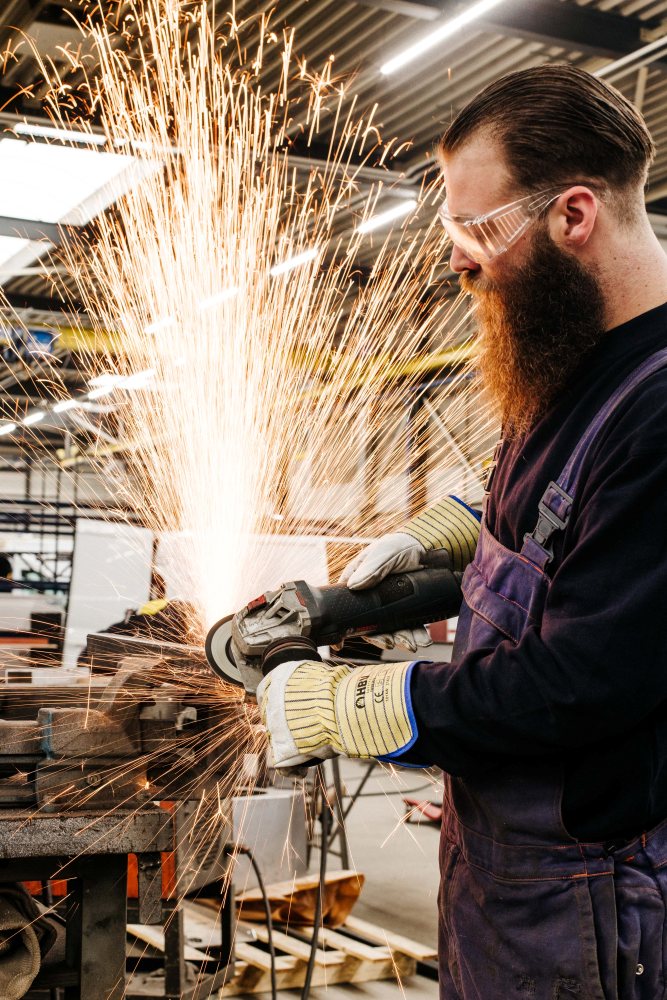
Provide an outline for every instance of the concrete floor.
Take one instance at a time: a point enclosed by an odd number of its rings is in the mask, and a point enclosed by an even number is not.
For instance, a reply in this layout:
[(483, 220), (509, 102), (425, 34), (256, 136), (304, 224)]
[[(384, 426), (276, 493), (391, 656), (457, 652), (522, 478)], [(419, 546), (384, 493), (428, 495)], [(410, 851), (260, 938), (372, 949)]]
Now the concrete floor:
[[(403, 795), (407, 790), (418, 789), (414, 797), (441, 801), (441, 786), (437, 776), (415, 770), (390, 770), (380, 765), (374, 768), (364, 788), (364, 794), (354, 805), (347, 822), (351, 866), (365, 875), (366, 880), (360, 897), (353, 910), (354, 915), (388, 930), (435, 948), (437, 937), (438, 840), (440, 831), (432, 824), (406, 823)], [(414, 976), (400, 983), (393, 980), (380, 980), (358, 985), (346, 984), (312, 988), (310, 1000), (414, 1000), (438, 997), (438, 982), (421, 976)], [(366, 763), (342, 760), (341, 775), (347, 791), (352, 794), (366, 771)], [(300, 990), (280, 991), (280, 996), (298, 998)], [(331, 856), (329, 870), (341, 868), (340, 860)], [(318, 853), (313, 856), (313, 868), (318, 864)]]
[[(413, 797), (441, 801), (441, 789), (438, 777), (417, 770), (397, 769), (391, 771), (377, 765), (365, 787), (363, 796), (355, 804), (348, 819), (348, 838), (352, 866), (367, 877), (364, 887), (354, 910), (356, 916), (435, 948), (437, 937), (438, 841), (439, 831), (434, 824), (406, 822), (403, 795), (408, 789), (421, 788)], [(342, 761), (342, 778), (349, 792), (353, 792), (367, 767), (359, 761)], [(338, 864), (337, 859), (331, 858), (331, 867)]]
[[(421, 976), (415, 976), (399, 984), (390, 980), (379, 980), (357, 985), (333, 985), (326, 987), (313, 988), (310, 993), (310, 1000), (418, 1000), (418, 998), (438, 998), (438, 983)], [(279, 991), (281, 997), (291, 997), (296, 998), (300, 996), (300, 991), (296, 990)]]

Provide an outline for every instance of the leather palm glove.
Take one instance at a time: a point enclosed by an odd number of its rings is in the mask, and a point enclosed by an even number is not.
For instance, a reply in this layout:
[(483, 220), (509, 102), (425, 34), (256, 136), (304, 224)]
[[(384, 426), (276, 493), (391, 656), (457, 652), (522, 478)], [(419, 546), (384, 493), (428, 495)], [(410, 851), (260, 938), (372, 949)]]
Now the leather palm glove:
[(314, 759), (323, 760), (342, 754), (354, 758), (390, 760), (404, 752), (415, 742), (417, 734), (410, 694), (410, 679), (413, 663), (381, 663), (360, 667), (312, 661), (292, 661), (279, 665), (258, 686), (257, 696), (262, 718), (269, 735), (274, 766), (282, 769), (298, 767)]
[[(359, 553), (346, 567), (339, 580), (353, 590), (375, 586), (390, 574), (413, 571), (421, 567), (424, 555), (431, 550), (444, 550), (448, 553), (453, 571), (463, 571), (474, 557), (480, 530), (480, 516), (456, 497), (449, 496), (415, 517), (397, 532), (387, 534), (374, 541)], [(386, 650), (401, 646), (415, 652), (419, 646), (428, 646), (432, 642), (425, 627), (366, 637), (366, 641)]]

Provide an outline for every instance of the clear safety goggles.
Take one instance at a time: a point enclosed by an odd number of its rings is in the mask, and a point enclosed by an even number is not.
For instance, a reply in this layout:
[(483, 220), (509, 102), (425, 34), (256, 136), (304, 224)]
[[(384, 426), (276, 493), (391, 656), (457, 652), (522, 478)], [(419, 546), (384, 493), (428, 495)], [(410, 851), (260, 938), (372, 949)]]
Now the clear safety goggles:
[(478, 263), (484, 263), (505, 252), (526, 232), (544, 210), (558, 198), (569, 186), (563, 186), (556, 188), (550, 188), (526, 196), (480, 216), (452, 215), (448, 210), (447, 200), (439, 208), (437, 214), (451, 241), (471, 259)]

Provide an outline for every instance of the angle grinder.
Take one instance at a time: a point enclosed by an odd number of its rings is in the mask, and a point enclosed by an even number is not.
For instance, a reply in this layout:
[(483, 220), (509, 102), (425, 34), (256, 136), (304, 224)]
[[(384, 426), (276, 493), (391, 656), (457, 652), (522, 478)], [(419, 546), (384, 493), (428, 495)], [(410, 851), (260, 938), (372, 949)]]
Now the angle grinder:
[(419, 626), (458, 615), (462, 598), (460, 584), (461, 574), (452, 571), (447, 554), (442, 551), (426, 553), (424, 569), (388, 576), (375, 587), (353, 591), (342, 585), (315, 587), (301, 580), (286, 583), (277, 589), (261, 595), (236, 614), (222, 619), (210, 629), (206, 642), (206, 655), (213, 670), (224, 680), (243, 687), (250, 694), (254, 694), (262, 677), (281, 663), (300, 659), (319, 660), (318, 646), (333, 645), (353, 636), (369, 636)]

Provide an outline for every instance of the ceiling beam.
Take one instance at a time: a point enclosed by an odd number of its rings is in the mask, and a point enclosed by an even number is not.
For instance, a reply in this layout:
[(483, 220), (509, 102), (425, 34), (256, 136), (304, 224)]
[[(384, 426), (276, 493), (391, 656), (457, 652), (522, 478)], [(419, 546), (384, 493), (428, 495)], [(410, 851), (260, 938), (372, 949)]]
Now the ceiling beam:
[[(559, 0), (506, 0), (469, 27), (486, 28), (498, 33), (560, 47), (568, 50), (615, 59), (639, 49), (646, 41), (646, 32), (657, 26), (657, 22), (641, 21), (637, 18), (564, 3)], [(430, 21), (462, 12), (467, 5), (454, 0), (355, 0), (359, 4)], [(661, 60), (653, 64), (667, 71), (667, 61)]]
[(47, 313), (55, 313), (77, 317), (85, 315), (85, 309), (82, 303), (75, 300), (67, 301), (58, 297), (44, 296), (3, 291), (3, 297), (14, 310), (28, 310)]
[(60, 245), (67, 234), (66, 229), (58, 224), (23, 219), (4, 216), (0, 216), (0, 235), (39, 242), (46, 240), (54, 245)]
[(3, 50), (8, 44), (16, 41), (21, 32), (29, 28), (39, 16), (46, 5), (46, 0), (5, 0), (2, 12), (2, 22), (0, 26), (0, 46)]

